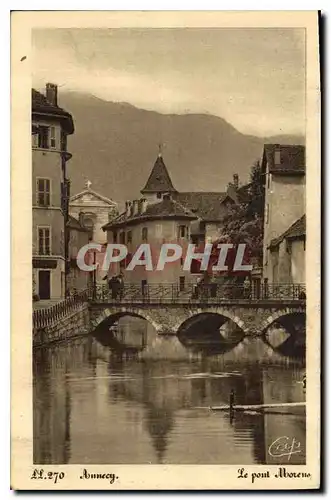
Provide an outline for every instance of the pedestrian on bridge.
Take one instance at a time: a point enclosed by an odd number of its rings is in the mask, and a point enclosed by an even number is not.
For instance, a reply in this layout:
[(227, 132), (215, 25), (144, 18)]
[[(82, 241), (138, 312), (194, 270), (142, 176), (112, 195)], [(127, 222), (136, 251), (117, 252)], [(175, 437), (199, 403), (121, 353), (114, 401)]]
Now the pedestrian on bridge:
[(246, 276), (243, 286), (244, 286), (244, 298), (250, 298), (251, 294), (251, 285), (250, 280), (248, 276)]

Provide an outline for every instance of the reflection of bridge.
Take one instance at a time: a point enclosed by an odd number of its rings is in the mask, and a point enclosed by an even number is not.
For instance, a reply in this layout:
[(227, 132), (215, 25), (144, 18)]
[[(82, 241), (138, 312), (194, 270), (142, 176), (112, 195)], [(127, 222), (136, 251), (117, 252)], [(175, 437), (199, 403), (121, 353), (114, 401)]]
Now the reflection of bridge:
[(242, 330), (245, 335), (262, 335), (274, 322), (285, 323), (287, 329), (291, 329), (291, 325), (294, 316), (302, 316), (305, 312), (306, 297), (304, 285), (292, 284), (281, 284), (263, 285), (259, 288), (247, 289), (241, 285), (219, 284), (180, 287), (176, 285), (157, 284), (141, 286), (128, 284), (111, 290), (106, 285), (98, 285), (89, 289), (87, 293), (87, 299), (89, 303), (91, 325), (93, 329), (97, 327), (104, 321), (110, 324), (127, 315), (139, 317), (149, 321), (155, 328), (158, 334), (170, 334), (175, 335), (196, 316), (203, 314), (215, 314), (223, 317), (225, 321), (231, 320)]

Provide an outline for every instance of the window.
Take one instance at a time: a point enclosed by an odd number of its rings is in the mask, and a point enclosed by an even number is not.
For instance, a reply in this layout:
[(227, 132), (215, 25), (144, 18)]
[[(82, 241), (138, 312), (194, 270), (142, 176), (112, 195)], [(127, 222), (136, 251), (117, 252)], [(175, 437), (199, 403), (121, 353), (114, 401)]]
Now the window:
[(88, 237), (89, 241), (91, 241), (93, 240), (94, 230), (94, 221), (91, 216), (87, 215), (85, 215), (83, 219), (83, 223), (85, 228), (86, 228), (88, 233)]
[(125, 233), (124, 231), (120, 233), (120, 244), (125, 244)]
[(38, 147), (38, 136), (39, 138), (38, 128), (37, 126), (33, 124), (32, 127), (32, 146), (34, 147)]
[(113, 233), (113, 243), (117, 243), (117, 233), (115, 230)]
[(128, 244), (132, 243), (132, 231), (128, 231), (127, 236), (127, 242)]
[(50, 244), (50, 227), (39, 227), (38, 230), (38, 243), (39, 255), (50, 255), (51, 251)]
[(147, 241), (148, 239), (148, 229), (147, 227), (143, 227), (142, 230), (142, 241)]
[(37, 205), (40, 206), (46, 207), (50, 206), (50, 179), (37, 178)]
[(49, 135), (49, 128), (46, 126), (39, 126), (38, 131), (38, 146), (39, 148), (48, 149), (49, 147), (48, 139)]
[(55, 128), (54, 126), (51, 126), (50, 129), (50, 146), (51, 148), (55, 148), (56, 146)]
[(187, 234), (187, 226), (183, 225), (180, 225), (179, 228), (179, 238), (186, 238)]
[(157, 195), (157, 199), (161, 199), (162, 195), (161, 192), (158, 192)]

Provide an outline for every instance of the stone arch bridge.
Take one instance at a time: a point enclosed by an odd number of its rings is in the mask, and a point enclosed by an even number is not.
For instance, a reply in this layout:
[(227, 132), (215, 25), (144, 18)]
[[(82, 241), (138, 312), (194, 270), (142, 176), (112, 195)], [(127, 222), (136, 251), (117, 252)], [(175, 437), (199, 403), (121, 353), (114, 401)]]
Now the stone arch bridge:
[[(215, 314), (223, 317), (225, 321), (230, 320), (240, 328), (245, 336), (261, 336), (273, 323), (285, 321), (286, 326), (290, 331), (294, 316), (305, 314), (306, 308), (306, 301), (302, 294), (302, 290), (289, 284), (288, 293), (281, 293), (278, 287), (279, 296), (275, 298), (275, 293), (256, 297), (226, 297), (218, 295), (200, 297), (178, 293), (173, 294), (168, 293), (161, 296), (144, 295), (111, 297), (104, 288), (102, 294), (94, 294), (89, 297), (90, 325), (92, 331), (104, 322), (111, 324), (123, 316), (129, 315), (143, 318), (152, 324), (159, 335), (177, 335), (185, 323), (192, 318), (201, 314)], [(292, 321), (285, 320), (292, 316)]]

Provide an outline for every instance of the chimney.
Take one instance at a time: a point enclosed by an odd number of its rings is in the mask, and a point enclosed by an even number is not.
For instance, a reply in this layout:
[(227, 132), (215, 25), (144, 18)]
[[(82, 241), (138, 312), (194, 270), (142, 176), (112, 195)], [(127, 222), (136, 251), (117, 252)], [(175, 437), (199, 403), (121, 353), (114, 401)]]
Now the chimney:
[(126, 201), (125, 204), (126, 217), (130, 217), (131, 215), (131, 205), (132, 205), (131, 201)]
[(139, 211), (139, 200), (133, 200), (132, 205), (132, 210), (131, 215), (134, 216), (138, 215)]
[(51, 83), (47, 83), (46, 86), (46, 98), (49, 102), (51, 104), (54, 106), (57, 106), (57, 95), (58, 89), (57, 85)]
[(233, 177), (233, 185), (235, 189), (238, 189), (239, 185), (239, 178), (238, 174), (234, 174)]
[(276, 145), (274, 151), (274, 162), (275, 166), (277, 165), (281, 165), (281, 152), (280, 145)]
[(141, 198), (140, 201), (140, 212), (141, 214), (145, 212), (147, 208), (148, 204), (148, 202), (146, 198)]

